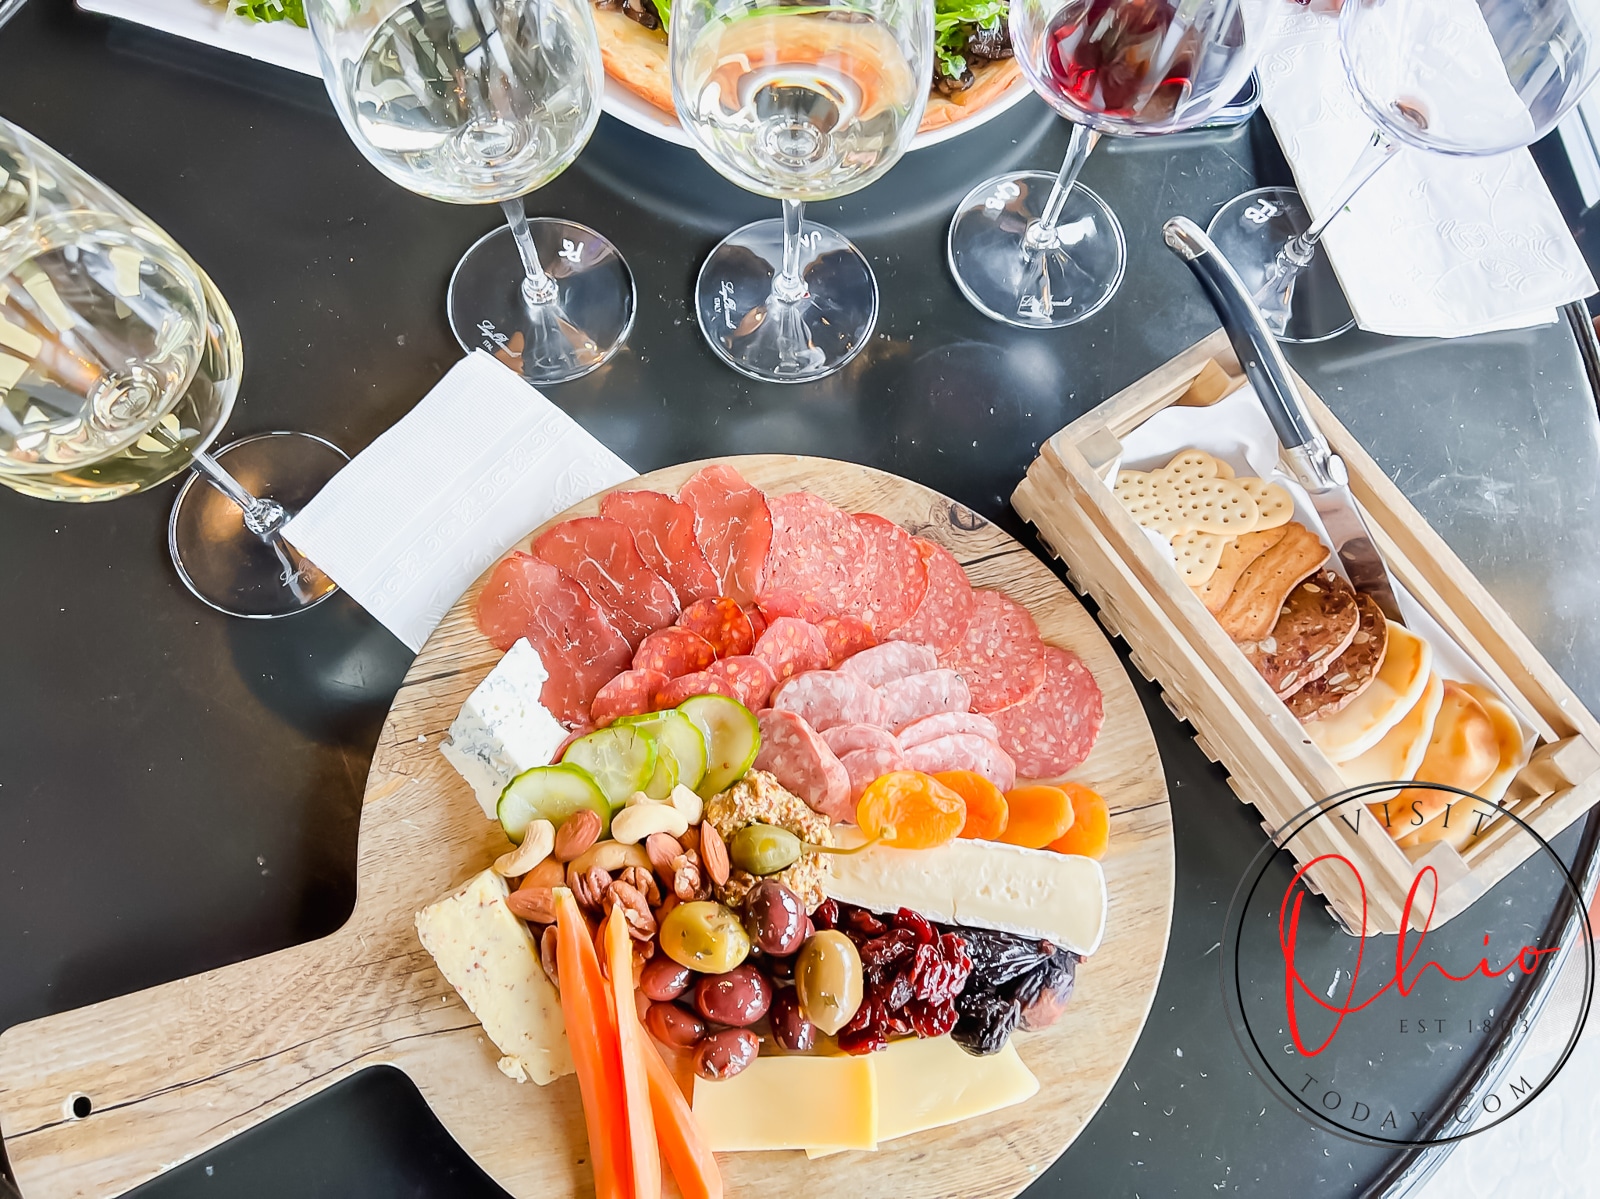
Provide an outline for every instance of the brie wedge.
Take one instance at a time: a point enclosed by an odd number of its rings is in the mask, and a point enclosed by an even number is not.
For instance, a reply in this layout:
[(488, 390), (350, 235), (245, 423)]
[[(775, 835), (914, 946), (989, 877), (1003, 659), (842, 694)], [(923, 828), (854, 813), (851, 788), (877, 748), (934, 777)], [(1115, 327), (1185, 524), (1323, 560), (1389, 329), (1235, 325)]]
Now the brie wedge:
[(509, 782), (525, 770), (549, 764), (568, 733), (540, 702), (541, 690), (548, 676), (538, 653), (526, 639), (519, 639), (467, 699), (440, 748), (443, 755), (471, 786), (482, 809), (491, 820), (496, 819), (499, 796)]

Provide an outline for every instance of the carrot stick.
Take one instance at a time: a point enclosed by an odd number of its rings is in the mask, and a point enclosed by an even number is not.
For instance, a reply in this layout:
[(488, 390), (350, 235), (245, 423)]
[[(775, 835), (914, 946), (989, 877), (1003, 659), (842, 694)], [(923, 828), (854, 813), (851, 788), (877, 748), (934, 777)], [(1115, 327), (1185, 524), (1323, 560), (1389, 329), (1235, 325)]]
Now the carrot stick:
[(645, 1059), (645, 1032), (639, 1020), (634, 991), (632, 940), (620, 904), (613, 906), (605, 928), (605, 940), (618, 1034), (634, 1199), (661, 1199), (661, 1163), (652, 1115)]
[(684, 1199), (721, 1199), (723, 1192), (722, 1180), (714, 1156), (695, 1121), (689, 1104), (657, 1046), (646, 1041), (643, 1054), (648, 1073), (650, 1098), (658, 1140), (662, 1154)]
[(579, 1084), (591, 1154), (597, 1199), (632, 1199), (632, 1167), (629, 1158), (621, 1055), (615, 1018), (608, 1007), (605, 985), (587, 926), (571, 892), (565, 888), (554, 889), (557, 917), (557, 960), (560, 996), (568, 1041)]

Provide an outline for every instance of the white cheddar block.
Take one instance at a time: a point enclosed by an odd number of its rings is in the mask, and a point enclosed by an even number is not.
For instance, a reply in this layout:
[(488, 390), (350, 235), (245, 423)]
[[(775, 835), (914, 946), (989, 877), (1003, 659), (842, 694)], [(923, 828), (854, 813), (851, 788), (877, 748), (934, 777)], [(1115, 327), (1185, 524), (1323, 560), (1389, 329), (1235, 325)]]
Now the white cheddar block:
[(489, 869), (475, 876), (449, 896), (416, 914), (416, 926), (422, 943), (502, 1054), (498, 1068), (511, 1079), (545, 1084), (574, 1071), (558, 992), (541, 967), (538, 949), (526, 924), (506, 908), (507, 880)]
[(515, 776), (531, 768), (548, 765), (568, 733), (540, 702), (541, 689), (548, 676), (537, 651), (524, 639), (519, 639), (466, 701), (440, 748), (443, 755), (471, 786), (487, 817), (496, 819), (499, 794)]
[(875, 1082), (870, 1056), (762, 1056), (734, 1077), (718, 1082), (695, 1079), (692, 1112), (713, 1152), (813, 1149), (873, 1149), (877, 1142)]
[[(859, 854), (832, 857), (832, 878), (824, 882), (829, 897), (881, 912), (892, 912), (904, 906), (935, 920), (1047, 939), (1082, 956), (1094, 953), (1103, 935), (1108, 897), (1100, 863), (1091, 858), (970, 839), (956, 839), (940, 847), (922, 850), (899, 850), (880, 845)], [(860, 844), (864, 838), (856, 828), (835, 828), (836, 841), (847, 846)]]

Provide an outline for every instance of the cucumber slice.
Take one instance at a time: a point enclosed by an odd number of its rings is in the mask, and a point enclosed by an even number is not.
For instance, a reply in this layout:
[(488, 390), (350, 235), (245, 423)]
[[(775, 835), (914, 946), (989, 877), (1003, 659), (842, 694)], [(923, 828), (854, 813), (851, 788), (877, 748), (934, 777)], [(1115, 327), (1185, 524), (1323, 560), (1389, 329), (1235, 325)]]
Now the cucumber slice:
[(617, 724), (625, 723), (648, 732), (657, 739), (658, 751), (670, 751), (678, 766), (678, 782), (692, 789), (697, 787), (705, 776), (707, 757), (707, 741), (699, 726), (681, 711), (673, 709), (665, 711), (622, 718)]
[(530, 769), (516, 776), (504, 789), (498, 802), (497, 815), (504, 831), (513, 843), (520, 844), (529, 824), (536, 819), (546, 819), (558, 826), (574, 812), (586, 808), (596, 811), (602, 818), (601, 838), (607, 836), (611, 806), (593, 779), (583, 769), (568, 765), (553, 765)]
[(655, 771), (643, 790), (648, 797), (654, 800), (665, 800), (669, 798), (674, 787), (679, 782), (680, 770), (676, 757), (665, 743), (657, 739), (657, 757)]
[(744, 775), (756, 757), (761, 742), (756, 716), (733, 698), (713, 694), (691, 697), (676, 709), (695, 723), (704, 736), (708, 751), (706, 773), (695, 791), (704, 798), (709, 798), (725, 789)]
[(563, 754), (562, 763), (580, 767), (590, 775), (613, 807), (619, 807), (636, 792), (644, 788), (655, 773), (658, 754), (654, 736), (633, 726), (618, 727), (614, 725), (587, 735), (572, 742)]

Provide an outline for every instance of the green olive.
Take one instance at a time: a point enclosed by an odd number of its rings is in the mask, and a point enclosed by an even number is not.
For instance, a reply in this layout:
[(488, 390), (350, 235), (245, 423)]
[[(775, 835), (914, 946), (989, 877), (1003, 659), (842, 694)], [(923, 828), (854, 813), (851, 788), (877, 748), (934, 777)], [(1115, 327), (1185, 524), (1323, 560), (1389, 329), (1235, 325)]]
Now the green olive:
[(737, 916), (727, 908), (713, 901), (696, 901), (678, 905), (670, 911), (660, 926), (659, 938), (662, 951), (675, 962), (694, 971), (709, 974), (723, 974), (733, 969), (746, 959), (750, 949), (750, 940)]
[(731, 862), (734, 867), (760, 877), (764, 877), (781, 872), (798, 861), (802, 850), (802, 842), (795, 834), (786, 829), (768, 824), (756, 823), (741, 828), (733, 836), (728, 848)]
[(863, 995), (863, 967), (857, 948), (846, 935), (835, 930), (824, 930), (813, 934), (801, 951), (795, 964), (795, 986), (803, 1015), (817, 1028), (830, 1035), (835, 1034), (850, 1021), (860, 1008)]

